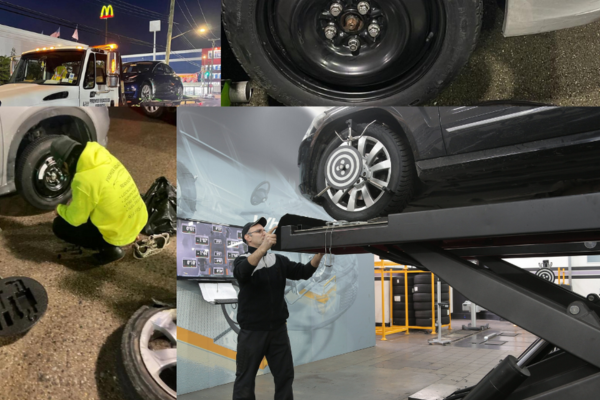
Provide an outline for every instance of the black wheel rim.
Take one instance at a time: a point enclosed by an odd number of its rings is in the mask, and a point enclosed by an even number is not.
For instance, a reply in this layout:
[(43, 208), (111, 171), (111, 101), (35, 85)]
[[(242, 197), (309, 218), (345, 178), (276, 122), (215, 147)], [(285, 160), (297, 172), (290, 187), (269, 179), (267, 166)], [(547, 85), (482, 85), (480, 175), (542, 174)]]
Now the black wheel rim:
[(42, 197), (46, 199), (55, 199), (61, 197), (68, 190), (71, 178), (69, 174), (60, 166), (56, 162), (52, 156), (47, 155), (38, 162), (35, 169), (35, 174), (32, 178), (36, 192)]
[[(426, 73), (439, 55), (445, 31), (445, 10), (441, 0), (425, 0), (417, 2), (409, 0), (369, 1), (371, 7), (368, 15), (362, 15), (357, 12), (357, 0), (339, 1), (343, 6), (342, 12), (334, 17), (328, 9), (333, 2), (321, 0), (258, 0), (257, 29), (264, 47), (272, 62), (292, 81), (303, 88), (325, 98), (348, 100), (367, 100), (387, 97), (406, 89)], [(349, 30), (344, 18), (349, 15), (358, 20), (359, 29)], [(334, 23), (338, 34), (332, 39), (327, 39), (324, 28)], [(381, 32), (374, 38), (367, 33), (371, 22), (376, 22)], [(351, 37), (360, 40), (359, 51), (353, 52), (347, 44)]]

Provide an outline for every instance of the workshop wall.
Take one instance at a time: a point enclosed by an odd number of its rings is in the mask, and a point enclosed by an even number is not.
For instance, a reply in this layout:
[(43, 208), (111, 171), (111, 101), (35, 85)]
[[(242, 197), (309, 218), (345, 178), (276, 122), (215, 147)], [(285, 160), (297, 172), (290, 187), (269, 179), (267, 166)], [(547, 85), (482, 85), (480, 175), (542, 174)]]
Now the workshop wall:
[[(324, 210), (302, 197), (298, 190), (299, 173), (297, 165), (298, 147), (313, 118), (321, 109), (300, 108), (270, 109), (199, 109), (186, 107), (178, 110), (178, 217), (241, 226), (261, 215), (268, 219), (267, 229), (275, 225), (284, 214), (289, 213), (330, 220)], [(285, 298), (291, 315), (287, 323), (295, 366), (370, 347), (375, 345), (374, 321), (373, 256), (369, 254), (357, 255), (335, 256), (331, 261), (332, 267), (324, 267), (324, 259), (312, 278), (305, 281), (288, 281)], [(236, 305), (216, 306), (203, 301), (197, 282), (178, 281), (178, 393), (183, 394), (231, 382), (235, 379), (235, 353), (237, 342)], [(293, 261), (308, 262), (313, 255), (282, 252)], [(269, 373), (269, 367), (264, 363), (258, 374)], [(278, 140), (273, 142), (273, 132), (279, 132)]]

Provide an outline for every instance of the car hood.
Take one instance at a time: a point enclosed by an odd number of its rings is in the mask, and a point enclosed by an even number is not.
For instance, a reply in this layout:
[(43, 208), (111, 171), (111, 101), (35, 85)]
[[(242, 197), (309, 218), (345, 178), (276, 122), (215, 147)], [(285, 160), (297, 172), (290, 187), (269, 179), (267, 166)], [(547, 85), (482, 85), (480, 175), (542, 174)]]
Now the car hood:
[[(78, 106), (78, 87), (74, 86), (59, 86), (20, 83), (16, 84), (8, 84), (0, 86), (0, 106), (29, 106), (46, 105), (50, 106), (61, 105), (65, 105)], [(68, 92), (68, 96), (63, 98), (44, 100), (44, 98), (58, 93)]]

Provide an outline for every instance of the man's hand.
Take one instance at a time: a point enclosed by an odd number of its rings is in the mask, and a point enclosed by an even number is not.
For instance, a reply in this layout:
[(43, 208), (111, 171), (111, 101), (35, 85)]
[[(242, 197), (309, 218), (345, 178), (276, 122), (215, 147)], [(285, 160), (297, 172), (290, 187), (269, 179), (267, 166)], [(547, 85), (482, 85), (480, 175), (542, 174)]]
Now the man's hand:
[(276, 226), (270, 230), (266, 233), (265, 237), (259, 248), (265, 252), (269, 250), (272, 246), (276, 244), (277, 239), (275, 234), (271, 233), (278, 227)]
[(323, 253), (318, 253), (313, 257), (311, 261), (311, 265), (315, 268), (318, 268), (319, 265), (321, 260), (324, 255)]

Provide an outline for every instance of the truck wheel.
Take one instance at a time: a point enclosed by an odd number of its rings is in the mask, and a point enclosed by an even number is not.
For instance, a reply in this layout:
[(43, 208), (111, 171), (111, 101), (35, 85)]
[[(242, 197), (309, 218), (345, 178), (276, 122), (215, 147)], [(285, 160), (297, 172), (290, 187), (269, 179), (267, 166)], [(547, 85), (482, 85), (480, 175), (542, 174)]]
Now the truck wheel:
[[(416, 174), (411, 150), (405, 138), (384, 125), (376, 124), (358, 124), (353, 130), (356, 136), (364, 131), (362, 138), (353, 141), (351, 147), (342, 142), (335, 133), (320, 158), (316, 182), (317, 193), (330, 186), (329, 190), (322, 195), (324, 199), (323, 207), (328, 214), (337, 220), (354, 221), (363, 221), (401, 211), (412, 198)], [(339, 134), (344, 139), (348, 136), (348, 128)]]
[(118, 377), (127, 399), (152, 400), (172, 400), (177, 398), (176, 389), (177, 334), (176, 317), (176, 308), (158, 308), (142, 306), (130, 319), (126, 325), (123, 333), (117, 368)]
[(160, 118), (164, 112), (164, 107), (152, 106), (148, 106), (142, 105), (142, 109), (145, 114), (149, 117), (154, 118)]
[[(412, 105), (422, 103), (438, 94), (458, 73), (468, 60), (476, 45), (482, 20), (482, 0), (392, 0), (388, 1), (368, 0), (365, 8), (359, 9), (355, 2), (320, 0), (222, 0), (223, 27), (235, 55), (250, 77), (266, 89), (271, 96), (284, 104), (298, 106), (317, 105), (322, 106), (361, 105)], [(341, 5), (339, 10), (332, 10), (335, 4)]]
[(16, 184), (17, 190), (26, 201), (36, 208), (44, 210), (50, 210), (55, 209), (58, 204), (67, 202), (71, 195), (71, 190), (70, 185), (72, 176), (62, 169), (62, 166), (57, 165), (50, 153), (51, 142), (59, 136), (52, 135), (50, 136), (44, 136), (29, 144), (17, 160), (16, 175)]

